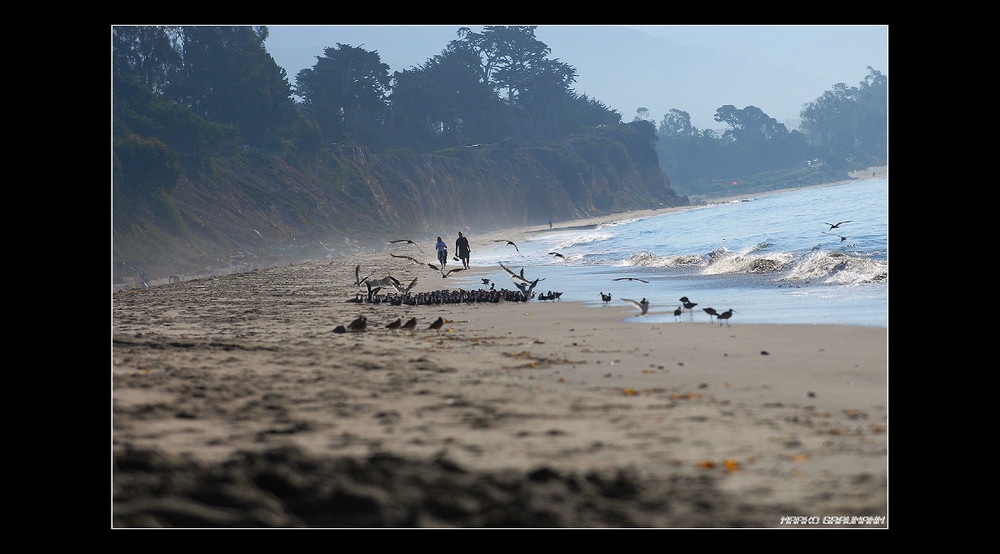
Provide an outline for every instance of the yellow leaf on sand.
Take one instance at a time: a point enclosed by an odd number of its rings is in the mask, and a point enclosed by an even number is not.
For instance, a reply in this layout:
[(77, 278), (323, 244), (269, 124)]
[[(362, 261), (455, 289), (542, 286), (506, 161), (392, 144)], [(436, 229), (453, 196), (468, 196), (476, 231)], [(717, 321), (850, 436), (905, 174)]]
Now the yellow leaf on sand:
[(737, 461), (732, 459), (728, 459), (724, 461), (727, 471), (734, 472), (739, 470), (739, 465)]
[(628, 389), (623, 389), (623, 394), (628, 395), (637, 395), (638, 393), (635, 389), (627, 388)]

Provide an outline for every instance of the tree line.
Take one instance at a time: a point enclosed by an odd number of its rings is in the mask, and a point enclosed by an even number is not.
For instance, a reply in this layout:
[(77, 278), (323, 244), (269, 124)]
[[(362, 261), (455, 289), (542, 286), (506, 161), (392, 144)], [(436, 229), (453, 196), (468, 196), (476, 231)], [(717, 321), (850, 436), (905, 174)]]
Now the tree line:
[[(480, 33), (461, 27), (439, 54), (410, 69), (391, 73), (377, 52), (341, 43), (323, 49), (313, 66), (297, 72), (294, 85), (265, 49), (266, 26), (115, 26), (112, 33), (113, 123), (115, 178), (124, 188), (164, 190), (175, 180), (181, 160), (253, 150), (311, 156), (330, 143), (359, 144), (373, 150), (406, 149), (419, 153), (472, 144), (520, 144), (559, 140), (594, 128), (622, 124), (622, 115), (596, 99), (575, 92), (576, 69), (550, 56), (551, 50), (535, 37), (535, 26), (485, 26)], [(809, 159), (842, 160), (885, 157), (887, 78), (869, 67), (870, 74), (857, 88), (840, 85), (804, 107), (802, 129), (791, 132), (755, 107), (721, 106), (714, 119), (730, 126), (722, 135), (692, 127), (687, 113), (673, 108), (648, 134), (657, 144), (661, 164), (672, 181), (687, 181), (744, 174), (802, 163)]]

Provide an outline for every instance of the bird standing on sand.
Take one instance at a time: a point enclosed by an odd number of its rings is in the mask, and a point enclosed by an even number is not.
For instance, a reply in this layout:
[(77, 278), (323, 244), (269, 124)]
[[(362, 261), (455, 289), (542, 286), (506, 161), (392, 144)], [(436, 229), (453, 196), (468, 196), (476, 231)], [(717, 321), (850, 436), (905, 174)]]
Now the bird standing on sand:
[(625, 298), (622, 298), (621, 300), (629, 303), (641, 310), (641, 315), (647, 314), (649, 307), (649, 301), (645, 298), (637, 302), (637, 301)]
[(685, 309), (690, 310), (694, 308), (697, 304), (690, 301), (688, 297), (685, 296), (678, 299), (682, 302)]
[(416, 327), (417, 321), (415, 317), (411, 317), (406, 323), (401, 326), (402, 329), (413, 329)]
[(718, 312), (713, 308), (709, 307), (705, 308), (703, 308), (703, 311), (710, 315), (710, 319), (711, 321), (711, 317), (718, 316)]
[(611, 301), (612, 297), (611, 293), (607, 294), (600, 292), (600, 295), (603, 302), (606, 305)]
[(852, 221), (848, 220), (846, 221), (841, 221), (835, 224), (832, 224), (828, 222), (824, 222), (825, 224), (830, 225), (830, 230), (837, 228), (842, 224), (847, 223)]
[(402, 325), (402, 320), (398, 318), (398, 319), (386, 325), (387, 330), (388, 329), (397, 329), (401, 327)]
[(436, 320), (429, 325), (428, 329), (438, 330), (439, 329), (443, 326), (444, 322), (443, 317), (439, 316)]
[(356, 319), (347, 326), (348, 329), (352, 331), (364, 331), (367, 326), (367, 318), (364, 316), (358, 316), (358, 318)]
[(680, 307), (679, 307), (674, 310), (674, 312), (675, 320), (679, 318), (682, 314), (684, 310)]
[(494, 242), (502, 242), (515, 247), (515, 250), (519, 253), (520, 253), (518, 248), (516, 244), (512, 241), (508, 240), (494, 240)]
[(720, 327), (722, 320), (726, 320), (726, 325), (729, 326), (728, 320), (732, 317), (734, 310), (730, 308), (730, 309), (722, 313), (717, 315), (717, 317), (720, 321)]

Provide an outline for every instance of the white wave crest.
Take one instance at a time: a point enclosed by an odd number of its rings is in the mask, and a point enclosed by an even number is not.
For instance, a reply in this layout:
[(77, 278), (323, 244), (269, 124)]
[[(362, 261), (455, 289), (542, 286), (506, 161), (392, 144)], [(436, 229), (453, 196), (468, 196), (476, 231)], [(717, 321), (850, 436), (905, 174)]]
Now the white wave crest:
[(798, 281), (824, 280), (828, 283), (844, 285), (869, 283), (883, 281), (888, 278), (888, 265), (886, 261), (851, 256), (840, 252), (816, 252), (799, 262), (783, 280)]
[(660, 256), (648, 251), (645, 251), (633, 254), (628, 258), (622, 261), (619, 265), (626, 266), (655, 267), (673, 267), (699, 265), (703, 264), (705, 261), (702, 257), (693, 255), (667, 256)]
[(556, 248), (565, 249), (573, 246), (609, 240), (614, 238), (614, 234), (602, 233), (588, 233), (588, 234), (571, 237), (560, 242)]
[(793, 259), (792, 254), (783, 252), (761, 255), (746, 253), (732, 253), (724, 249), (719, 249), (710, 253), (710, 262), (702, 273), (706, 275), (717, 275), (751, 273), (769, 273), (785, 270)]

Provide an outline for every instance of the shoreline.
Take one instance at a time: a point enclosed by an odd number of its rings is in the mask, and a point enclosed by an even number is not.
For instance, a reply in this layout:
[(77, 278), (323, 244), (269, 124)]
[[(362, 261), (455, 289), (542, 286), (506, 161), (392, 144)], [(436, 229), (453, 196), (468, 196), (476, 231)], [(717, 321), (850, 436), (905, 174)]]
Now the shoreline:
[[(586, 308), (582, 302), (445, 303), (423, 306), (355, 303), (354, 266), (379, 277), (389, 273), (405, 283), (416, 277), (415, 293), (445, 289), (450, 282), (426, 267), (393, 257), (383, 251), (117, 292), (112, 301), (112, 527), (160, 527), (399, 528), (403, 527), (718, 528), (803, 528), (792, 516), (817, 517), (808, 527), (888, 528), (888, 329), (842, 325), (720, 325), (703, 321), (655, 324), (627, 321), (636, 311), (619, 305)], [(474, 235), (476, 241), (528, 236), (548, 225)], [(635, 212), (571, 222), (588, 226), (637, 216)], [(366, 331), (334, 333), (361, 315), (367, 318)], [(387, 323), (414, 317), (420, 322), (413, 330), (386, 329)], [(438, 316), (445, 322), (439, 329), (427, 329)]]

